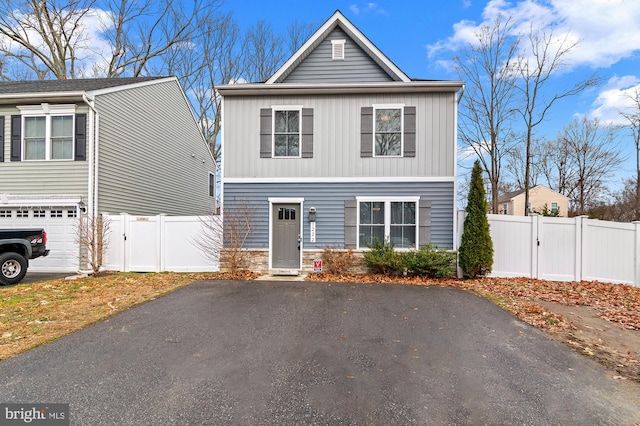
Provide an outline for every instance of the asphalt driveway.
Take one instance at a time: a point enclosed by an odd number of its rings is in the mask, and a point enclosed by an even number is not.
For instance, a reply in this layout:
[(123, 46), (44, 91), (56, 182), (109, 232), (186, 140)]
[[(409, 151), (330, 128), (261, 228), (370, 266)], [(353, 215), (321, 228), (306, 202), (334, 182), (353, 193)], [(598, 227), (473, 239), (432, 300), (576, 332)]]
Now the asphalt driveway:
[(70, 403), (72, 424), (101, 425), (201, 425), (361, 424), (366, 425), (486, 424), (631, 425), (640, 421), (640, 388), (634, 383), (615, 381), (603, 367), (557, 343), (487, 301), (454, 288), (383, 285), (379, 286), (296, 282), (240, 282), (218, 281), (196, 283), (50, 344), (0, 363), (0, 402)]

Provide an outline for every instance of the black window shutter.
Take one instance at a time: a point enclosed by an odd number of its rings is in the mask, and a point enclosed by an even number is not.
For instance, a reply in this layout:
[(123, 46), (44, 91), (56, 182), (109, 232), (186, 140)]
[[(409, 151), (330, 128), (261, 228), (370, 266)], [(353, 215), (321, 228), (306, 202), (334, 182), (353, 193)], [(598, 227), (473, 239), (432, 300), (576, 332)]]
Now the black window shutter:
[(404, 109), (404, 157), (416, 157), (416, 106), (406, 106)]
[(5, 137), (5, 118), (4, 116), (0, 116), (0, 162), (4, 162)]
[(357, 249), (357, 200), (345, 200), (344, 205), (344, 249)]
[(302, 157), (305, 158), (313, 158), (313, 129), (314, 125), (313, 108), (302, 108), (302, 143), (301, 141)]
[(361, 107), (361, 148), (360, 153), (361, 157), (373, 157), (373, 107)]
[(21, 119), (21, 115), (11, 115), (11, 147), (10, 158), (12, 162), (17, 161), (21, 161), (21, 125), (22, 121)]
[(419, 199), (419, 220), (418, 239), (419, 247), (429, 244), (431, 240), (431, 201), (427, 200)]
[(272, 158), (272, 108), (265, 108), (260, 110), (260, 158)]
[(76, 114), (75, 119), (75, 156), (74, 161), (86, 161), (86, 137), (87, 131), (86, 114)]

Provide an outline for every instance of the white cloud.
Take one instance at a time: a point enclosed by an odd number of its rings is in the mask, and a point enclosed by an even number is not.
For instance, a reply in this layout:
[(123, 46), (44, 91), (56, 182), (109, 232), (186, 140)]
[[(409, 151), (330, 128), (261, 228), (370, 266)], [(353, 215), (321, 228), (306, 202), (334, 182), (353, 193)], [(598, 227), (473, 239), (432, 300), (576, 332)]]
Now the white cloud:
[(359, 5), (355, 4), (350, 5), (349, 8), (354, 15), (358, 15), (361, 13), (373, 13), (386, 15), (387, 13), (385, 9), (379, 7), (377, 3), (373, 2), (370, 2)]
[(634, 106), (630, 98), (636, 90), (640, 90), (640, 78), (633, 76), (627, 76), (617, 77), (617, 76), (610, 79), (593, 103), (593, 108), (589, 115), (592, 117), (597, 118), (603, 123), (611, 125), (623, 125), (627, 124), (623, 117), (620, 115), (620, 111), (625, 111)]
[(433, 56), (444, 50), (456, 51), (469, 42), (482, 25), (491, 24), (498, 16), (511, 17), (515, 32), (527, 33), (531, 25), (547, 31), (553, 28), (556, 36), (581, 41), (572, 52), (570, 60), (574, 66), (584, 65), (596, 68), (611, 66), (620, 60), (631, 56), (636, 51), (640, 50), (640, 32), (637, 27), (640, 20), (640, 1), (620, 0), (526, 0), (515, 2), (503, 0), (490, 0), (484, 8), (481, 22), (461, 21), (453, 25), (453, 35), (428, 47), (429, 55)]

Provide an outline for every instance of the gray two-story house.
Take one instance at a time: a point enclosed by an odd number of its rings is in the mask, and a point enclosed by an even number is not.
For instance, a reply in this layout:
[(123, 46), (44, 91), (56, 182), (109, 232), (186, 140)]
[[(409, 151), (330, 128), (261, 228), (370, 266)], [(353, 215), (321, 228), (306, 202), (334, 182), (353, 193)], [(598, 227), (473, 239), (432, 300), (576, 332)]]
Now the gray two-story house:
[(453, 81), (412, 80), (337, 10), (276, 73), (263, 83), (225, 85), (219, 89), (223, 97), (222, 178), (223, 211), (225, 215), (235, 215), (247, 205), (252, 206), (252, 230), (244, 246), (254, 257), (263, 255), (262, 269), (277, 273), (297, 273), (312, 267), (312, 260), (324, 248), (365, 250), (374, 239), (391, 241), (399, 249), (413, 249), (429, 243), (442, 248), (454, 248), (456, 175), (456, 123), (458, 99), (463, 82)]
[[(76, 236), (79, 215), (95, 216), (102, 213), (141, 215), (206, 215), (216, 210), (216, 165), (183, 90), (175, 77), (146, 77), (142, 78), (90, 79), (0, 82), (0, 227), (44, 227), (49, 236), (50, 256), (32, 261), (31, 270), (75, 271), (83, 267), (79, 263), (80, 248)], [(124, 238), (121, 234), (109, 238)]]

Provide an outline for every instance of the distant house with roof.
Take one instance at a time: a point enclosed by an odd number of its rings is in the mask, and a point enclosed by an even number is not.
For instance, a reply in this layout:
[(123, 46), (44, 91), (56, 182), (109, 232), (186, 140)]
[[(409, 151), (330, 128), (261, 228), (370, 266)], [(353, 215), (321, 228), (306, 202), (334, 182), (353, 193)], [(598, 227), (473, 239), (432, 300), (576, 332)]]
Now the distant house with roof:
[(79, 246), (75, 239), (75, 228), (79, 214), (97, 215), (101, 213), (141, 215), (204, 215), (216, 210), (216, 166), (183, 90), (175, 77), (148, 77), (144, 78), (86, 79), (0, 82), (0, 227), (44, 227), (49, 235), (50, 256), (37, 261), (46, 270), (75, 271), (79, 268)]
[[(539, 212), (543, 210), (546, 205), (549, 212), (558, 212), (559, 216), (564, 217), (568, 217), (568, 204), (569, 198), (542, 185), (537, 185), (529, 189), (529, 212)], [(501, 195), (498, 200), (499, 208), (497, 214), (514, 215), (525, 216), (525, 190), (518, 190)]]

